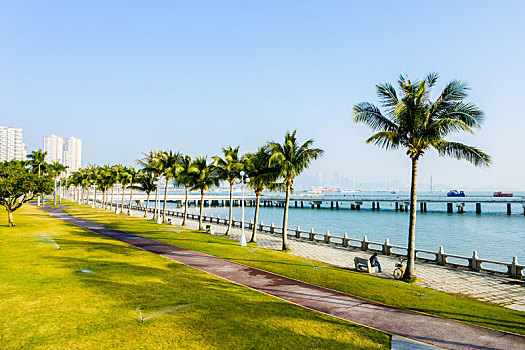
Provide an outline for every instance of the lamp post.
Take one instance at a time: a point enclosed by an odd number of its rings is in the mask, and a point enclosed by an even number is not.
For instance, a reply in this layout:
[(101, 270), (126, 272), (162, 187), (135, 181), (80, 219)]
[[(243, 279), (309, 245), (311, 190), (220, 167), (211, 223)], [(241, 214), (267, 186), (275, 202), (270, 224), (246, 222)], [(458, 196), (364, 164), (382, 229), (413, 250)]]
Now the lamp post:
[(159, 201), (160, 193), (159, 194), (160, 187), (160, 183), (161, 177), (159, 174), (157, 184), (157, 191), (156, 202), (157, 212), (156, 211), (157, 219), (156, 221), (158, 225), (162, 223), (162, 220), (160, 214), (160, 205)]
[(249, 182), (249, 178), (245, 173), (244, 171), (241, 171), (239, 181), (241, 185), (242, 192), (241, 209), (241, 235), (240, 246), (247, 246), (247, 240), (246, 242), (245, 232), (244, 207), (244, 188), (245, 184)]
[(92, 208), (95, 208), (96, 194), (96, 185), (92, 185), (91, 187), (93, 188), (94, 194), (92, 202)]

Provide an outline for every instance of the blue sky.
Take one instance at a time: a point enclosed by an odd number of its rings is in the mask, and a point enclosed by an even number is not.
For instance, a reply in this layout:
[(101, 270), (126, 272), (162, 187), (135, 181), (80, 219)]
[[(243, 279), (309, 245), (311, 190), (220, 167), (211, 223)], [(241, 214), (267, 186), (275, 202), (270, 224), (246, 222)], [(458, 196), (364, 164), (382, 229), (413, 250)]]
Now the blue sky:
[(436, 95), (446, 82), (457, 78), (467, 81), (472, 88), (470, 99), (486, 112), (486, 120), (482, 129), (471, 135), (457, 135), (453, 139), (481, 147), (494, 158), (491, 169), (478, 169), (468, 163), (437, 157), (434, 151), (426, 154), (420, 164), (420, 180), (427, 183), (432, 173), (435, 183), (475, 187), (524, 189), (525, 164), (522, 153), (525, 125), (521, 104), (525, 67), (524, 1), (284, 1), (193, 1), (189, 2), (163, 1), (148, 2), (130, 1), (0, 1), (0, 125), (21, 126), (30, 149), (41, 148), (43, 136), (53, 133), (66, 137), (73, 135), (83, 140), (83, 163), (131, 163), (148, 149), (172, 149), (195, 156), (216, 154), (226, 145), (240, 145), (243, 152), (254, 150), (269, 139), (281, 140), (285, 131), (297, 129), (299, 139), (313, 138), (326, 152), (324, 158), (313, 165), (308, 173), (337, 172), (358, 182), (393, 181), (410, 182), (410, 162), (403, 151), (385, 151), (364, 142), (371, 132), (364, 126), (351, 122), (352, 105), (363, 100), (377, 103), (374, 84), (396, 81), (400, 73), (419, 79), (433, 71), (439, 72), (441, 79), (435, 90)]

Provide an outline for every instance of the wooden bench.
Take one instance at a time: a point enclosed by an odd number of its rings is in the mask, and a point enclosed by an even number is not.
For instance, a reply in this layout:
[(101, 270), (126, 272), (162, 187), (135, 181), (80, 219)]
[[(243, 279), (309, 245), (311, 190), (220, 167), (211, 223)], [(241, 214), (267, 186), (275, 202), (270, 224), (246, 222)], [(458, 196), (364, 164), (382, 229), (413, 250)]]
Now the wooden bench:
[(378, 267), (372, 267), (370, 263), (369, 259), (356, 257), (354, 259), (355, 269), (359, 271), (364, 270), (369, 273), (375, 273), (379, 272), (379, 271)]
[(211, 234), (213, 234), (213, 230), (211, 226), (212, 225), (206, 225), (206, 233)]

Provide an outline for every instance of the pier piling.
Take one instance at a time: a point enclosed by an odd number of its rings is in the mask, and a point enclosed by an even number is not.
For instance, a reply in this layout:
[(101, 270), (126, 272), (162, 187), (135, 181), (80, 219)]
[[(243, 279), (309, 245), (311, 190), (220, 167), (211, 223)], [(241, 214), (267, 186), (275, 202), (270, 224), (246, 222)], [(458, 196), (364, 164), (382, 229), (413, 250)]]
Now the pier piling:
[(511, 203), (507, 203), (507, 215), (511, 215)]
[(476, 203), (476, 214), (481, 214), (482, 210), (481, 212), (481, 203)]
[(453, 203), (447, 203), (447, 213), (453, 213)]

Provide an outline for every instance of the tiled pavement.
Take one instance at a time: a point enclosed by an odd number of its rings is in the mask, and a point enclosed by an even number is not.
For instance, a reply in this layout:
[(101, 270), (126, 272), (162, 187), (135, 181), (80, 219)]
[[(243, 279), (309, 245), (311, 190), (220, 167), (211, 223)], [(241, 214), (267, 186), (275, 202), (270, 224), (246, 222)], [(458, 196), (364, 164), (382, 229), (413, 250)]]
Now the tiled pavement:
[[(416, 261), (416, 274), (421, 281), (417, 284), (425, 287), (450, 293), (464, 294), (478, 299), (525, 312), (525, 282), (514, 279), (449, 267), (445, 267)], [(290, 243), (293, 254), (306, 258), (344, 267), (354, 268), (354, 257), (358, 256), (367, 258), (372, 254), (362, 251), (336, 247), (327, 245), (290, 239)], [(281, 248), (281, 235), (272, 235), (258, 232), (258, 245), (264, 248), (277, 250)], [(383, 272), (377, 275), (386, 278), (393, 278), (392, 274), (398, 259), (392, 257), (379, 255), (379, 259), (381, 263)], [(227, 226), (218, 224), (211, 224), (217, 234), (225, 232)], [(232, 239), (240, 240), (241, 228), (232, 228)], [(187, 220), (187, 228), (198, 229), (198, 221)], [(183, 220), (179, 218), (172, 218), (174, 224), (180, 225)], [(133, 216), (143, 216), (143, 212), (132, 212)], [(322, 268), (322, 265), (316, 266), (312, 264), (313, 269)], [(247, 239), (251, 233), (246, 230)]]

